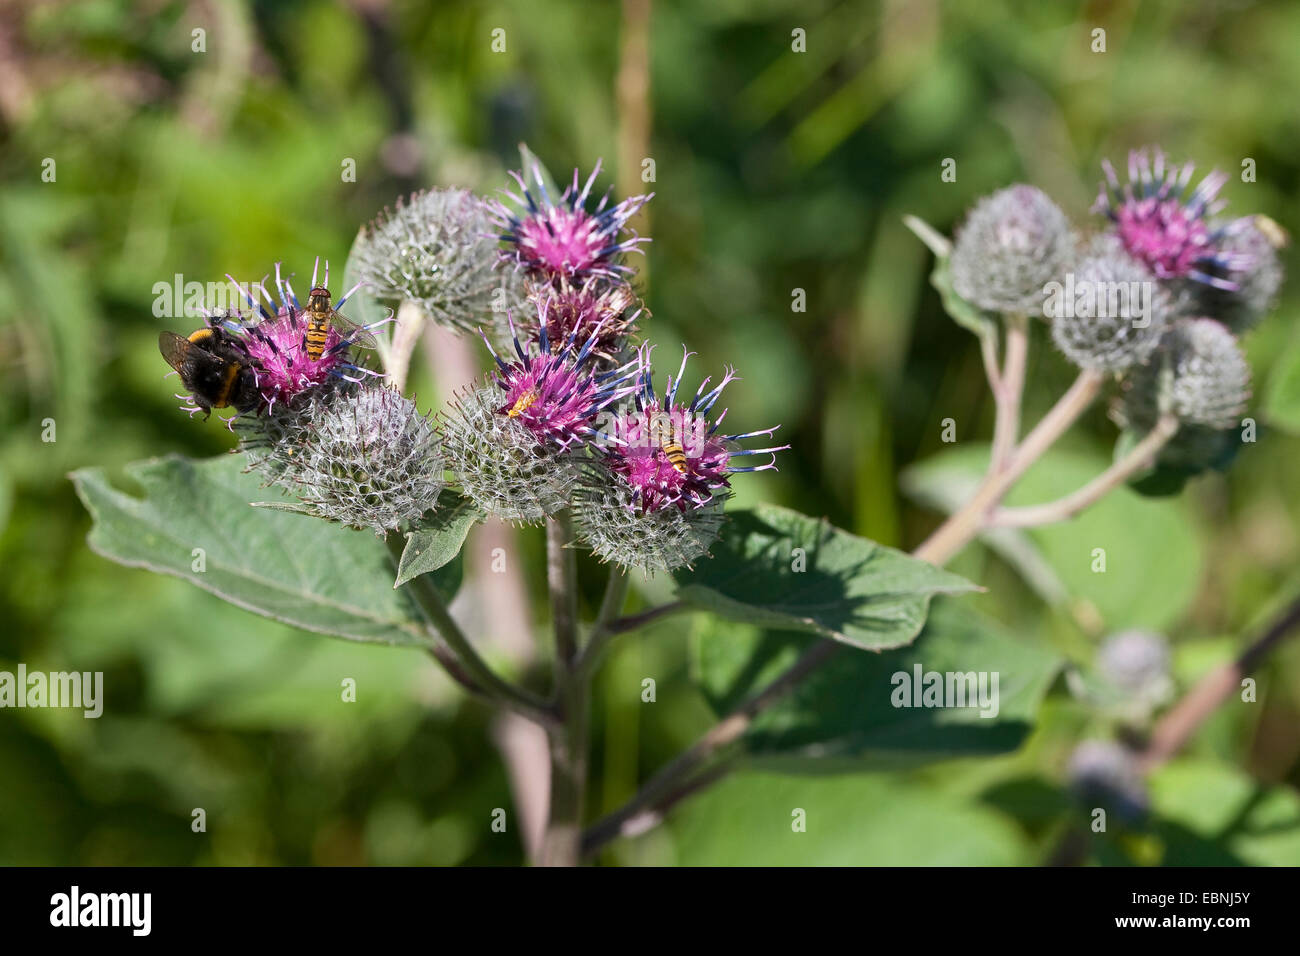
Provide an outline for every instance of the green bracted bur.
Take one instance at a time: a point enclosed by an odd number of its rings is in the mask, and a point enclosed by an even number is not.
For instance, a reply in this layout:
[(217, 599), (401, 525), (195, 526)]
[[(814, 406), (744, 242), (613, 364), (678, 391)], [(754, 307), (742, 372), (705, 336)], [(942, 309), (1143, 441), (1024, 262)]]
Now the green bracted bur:
[(1171, 297), (1146, 266), (1126, 253), (1114, 236), (1096, 236), (1064, 278), (1059, 301), (1049, 304), (1054, 342), (1067, 358), (1081, 369), (1120, 373), (1145, 363), (1156, 350), (1173, 308)]
[(672, 504), (651, 512), (643, 512), (633, 498), (632, 489), (620, 476), (593, 466), (585, 472), (575, 492), (574, 519), (580, 541), (603, 561), (612, 561), (626, 568), (639, 570), (647, 575), (687, 567), (706, 555), (717, 537), (723, 518), (723, 505), (727, 495), (717, 495), (706, 506), (681, 510)]
[(981, 199), (971, 211), (955, 239), (950, 261), (953, 288), (962, 298), (986, 310), (1042, 315), (1044, 284), (1060, 276), (1073, 254), (1075, 241), (1068, 219), (1052, 200), (1034, 186), (1014, 185)]
[(514, 270), (497, 268), (499, 246), (493, 235), (496, 231), (483, 200), (464, 189), (434, 189), (416, 193), (405, 203), (399, 200), (393, 210), (386, 210), (359, 236), (349, 262), (350, 274), (366, 282), (370, 296), (391, 304), (412, 300), (436, 323), (464, 332), (476, 332), (481, 324), (493, 325), (510, 312), (518, 314), (525, 310), (523, 280)]
[(411, 401), (388, 387), (371, 386), (318, 397), (293, 418), (285, 414), (268, 416), (259, 424), (251, 421), (244, 429), (244, 444), (254, 468), (271, 483), (288, 489), (300, 499), (303, 512), (359, 529), (368, 528), (379, 534), (416, 522), (436, 505), (444, 483), (444, 467), (435, 428)]
[(504, 393), (489, 384), (462, 393), (440, 420), (443, 450), (448, 465), (464, 493), (487, 516), (524, 524), (536, 524), (567, 506), (578, 468), (572, 455), (543, 445), (526, 427), (500, 411)]

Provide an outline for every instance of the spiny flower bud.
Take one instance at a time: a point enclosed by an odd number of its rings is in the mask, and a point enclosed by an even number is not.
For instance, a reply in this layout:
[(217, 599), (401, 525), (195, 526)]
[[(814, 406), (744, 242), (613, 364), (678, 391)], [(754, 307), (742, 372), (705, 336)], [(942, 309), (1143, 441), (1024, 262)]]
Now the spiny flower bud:
[(1099, 806), (1116, 814), (1121, 820), (1131, 823), (1139, 822), (1146, 814), (1149, 802), (1145, 784), (1136, 757), (1128, 748), (1112, 741), (1090, 740), (1079, 744), (1071, 755), (1067, 772), (1071, 787), (1077, 799), (1088, 807)]
[(1145, 717), (1155, 708), (1167, 702), (1173, 690), (1170, 649), (1163, 635), (1137, 630), (1131, 630), (1114, 634), (1105, 639), (1098, 650), (1096, 664), (1098, 674), (1119, 699), (1115, 703), (1117, 707), (1139, 718)]
[(308, 513), (355, 528), (369, 528), (380, 534), (415, 523), (434, 506), (444, 485), (444, 467), (434, 428), (411, 401), (388, 387), (355, 388), (326, 398), (315, 397), (293, 425), (286, 420), (287, 410), (279, 418), (263, 420), (261, 442), (251, 441), (251, 460), (272, 482), (296, 493)]
[(706, 554), (717, 537), (723, 518), (723, 504), (728, 495), (719, 493), (700, 506), (683, 509), (668, 507), (646, 512), (637, 491), (623, 477), (597, 465), (586, 468), (574, 494), (574, 522), (580, 540), (602, 561), (612, 561), (626, 568), (640, 570), (647, 576), (658, 571), (668, 572), (688, 566)]
[(494, 384), (468, 390), (457, 398), (439, 420), (447, 464), (464, 492), (486, 515), (508, 521), (535, 525), (567, 505), (576, 476), (576, 467), (571, 457), (553, 443), (544, 443), (520, 419), (502, 413), (500, 389)]
[(485, 324), (498, 324), (501, 317), (523, 307), (524, 295), (521, 278), (509, 270), (497, 270), (498, 248), (494, 235), (495, 227), (486, 201), (463, 189), (434, 189), (413, 194), (405, 204), (400, 198), (392, 211), (387, 209), (363, 232), (353, 256), (360, 275), (376, 298), (396, 306), (406, 299), (417, 304), (435, 322), (460, 331), (472, 331)]
[(1162, 338), (1159, 352), (1149, 364), (1135, 373), (1124, 394), (1120, 418), (1138, 428), (1149, 427), (1162, 410), (1168, 410), (1185, 423), (1221, 430), (1232, 428), (1240, 419), (1250, 395), (1250, 368), (1232, 333), (1220, 323), (1208, 318), (1179, 319)]
[(1217, 228), (1221, 235), (1219, 245), (1224, 252), (1249, 263), (1230, 273), (1236, 289), (1226, 289), (1202, 283), (1190, 283), (1195, 294), (1195, 315), (1216, 317), (1237, 335), (1251, 328), (1274, 308), (1284, 275), (1284, 270), (1277, 252), (1278, 245), (1287, 241), (1279, 227), (1265, 216), (1237, 219)]
[(958, 233), (949, 262), (954, 290), (966, 300), (986, 310), (1041, 315), (1044, 284), (1063, 273), (1073, 252), (1074, 239), (1068, 220), (1056, 204), (1039, 189), (1026, 185), (1013, 185), (978, 201)]
[(545, 283), (530, 281), (528, 285), (529, 302), (532, 308), (525, 311), (519, 324), (529, 339), (538, 339), (544, 327), (550, 343), (563, 343), (572, 335), (580, 342), (593, 341), (592, 355), (599, 366), (606, 369), (616, 366), (625, 356), (629, 337), (635, 330), (635, 323), (643, 312), (631, 287), (624, 281), (594, 276), (585, 279), (571, 280), (567, 278)]
[(1050, 282), (1044, 312), (1051, 319), (1053, 338), (1058, 347), (1077, 367), (1115, 373), (1143, 364), (1158, 345), (1172, 306), (1170, 296), (1146, 266), (1126, 253), (1112, 237), (1097, 237), (1087, 245), (1083, 256), (1064, 277), (1064, 282)]

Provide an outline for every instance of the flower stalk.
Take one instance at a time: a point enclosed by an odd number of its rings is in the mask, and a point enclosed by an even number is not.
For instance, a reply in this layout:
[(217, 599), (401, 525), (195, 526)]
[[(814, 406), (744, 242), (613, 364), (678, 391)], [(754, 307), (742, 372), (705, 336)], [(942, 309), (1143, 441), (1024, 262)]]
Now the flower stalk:
[[(446, 668), (453, 679), (465, 686), (467, 680), (477, 693), (544, 727), (554, 727), (558, 721), (554, 711), (545, 701), (525, 689), (507, 682), (493, 671), (481, 657), (452, 615), (433, 582), (427, 575), (419, 575), (404, 586), (415, 602), (431, 631), (446, 647), (431, 647), (431, 654)], [(406, 542), (401, 534), (391, 533), (386, 536), (386, 543), (395, 568), (399, 565)]]

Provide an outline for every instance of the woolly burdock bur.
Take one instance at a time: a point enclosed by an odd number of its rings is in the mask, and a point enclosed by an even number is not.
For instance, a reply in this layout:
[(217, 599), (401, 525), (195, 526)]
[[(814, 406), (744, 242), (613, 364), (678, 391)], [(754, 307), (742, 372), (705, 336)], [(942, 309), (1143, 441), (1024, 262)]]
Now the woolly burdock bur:
[(498, 269), (498, 244), (493, 234), (495, 227), (487, 202), (464, 189), (434, 189), (413, 194), (405, 203), (400, 198), (393, 209), (387, 209), (367, 227), (358, 242), (352, 261), (359, 277), (367, 283), (372, 296), (396, 306), (405, 300), (416, 303), (434, 322), (461, 331), (472, 331), (485, 324), (501, 325), (507, 313), (524, 308), (523, 279), (510, 270)]
[(245, 443), (252, 463), (270, 482), (294, 492), (307, 513), (355, 528), (369, 528), (380, 534), (415, 524), (435, 506), (444, 484), (444, 466), (435, 429), (410, 400), (390, 388), (373, 386), (317, 396), (294, 417), (293, 409), (262, 421), (260, 434), (251, 431)]
[(1061, 274), (1073, 253), (1074, 235), (1064, 213), (1039, 189), (1026, 185), (1013, 185), (978, 201), (957, 233), (949, 264), (953, 287), (961, 297), (985, 310), (1032, 315), (1041, 315), (1044, 284)]
[(580, 540), (602, 561), (611, 561), (629, 569), (637, 569), (648, 575), (689, 566), (708, 553), (708, 549), (717, 538), (723, 521), (723, 507), (728, 494), (718, 494), (704, 504), (685, 509), (669, 507), (647, 512), (640, 508), (635, 490), (622, 478), (599, 466), (591, 466), (584, 474), (574, 493), (574, 522)]
[(1064, 282), (1055, 282), (1043, 308), (1051, 321), (1054, 342), (1072, 363), (1083, 369), (1118, 373), (1143, 364), (1157, 347), (1172, 308), (1171, 297), (1147, 267), (1127, 253), (1113, 237), (1099, 235), (1087, 247), (1084, 257), (1064, 276)]
[(1171, 327), (1161, 342), (1158, 355), (1134, 375), (1125, 392), (1119, 414), (1123, 421), (1139, 429), (1149, 428), (1162, 410), (1168, 410), (1185, 423), (1220, 430), (1231, 429), (1239, 423), (1250, 396), (1250, 368), (1234, 336), (1224, 325), (1210, 318), (1181, 319)]
[(534, 525), (567, 506), (577, 473), (573, 459), (556, 446), (546, 444), (521, 422), (502, 413), (500, 391), (493, 384), (468, 390), (457, 397), (439, 420), (443, 449), (449, 468), (463, 491), (486, 515), (508, 521)]

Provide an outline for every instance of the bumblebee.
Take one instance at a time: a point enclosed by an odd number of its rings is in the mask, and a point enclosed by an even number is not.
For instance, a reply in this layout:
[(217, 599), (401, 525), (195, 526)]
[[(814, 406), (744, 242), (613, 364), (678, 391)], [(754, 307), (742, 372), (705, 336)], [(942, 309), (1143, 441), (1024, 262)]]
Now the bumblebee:
[(223, 327), (210, 325), (193, 332), (189, 337), (163, 330), (159, 336), (160, 352), (169, 365), (178, 373), (183, 384), (191, 392), (194, 405), (205, 410), (205, 421), (213, 408), (233, 407), (240, 412), (254, 411), (261, 404), (262, 398), (257, 386), (256, 366), (240, 342)]

